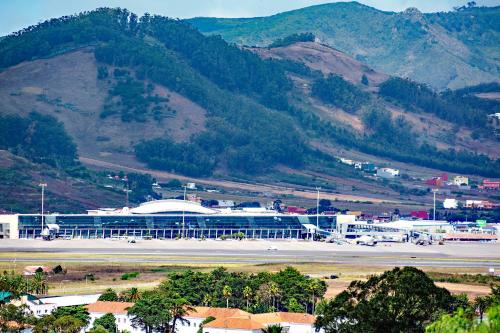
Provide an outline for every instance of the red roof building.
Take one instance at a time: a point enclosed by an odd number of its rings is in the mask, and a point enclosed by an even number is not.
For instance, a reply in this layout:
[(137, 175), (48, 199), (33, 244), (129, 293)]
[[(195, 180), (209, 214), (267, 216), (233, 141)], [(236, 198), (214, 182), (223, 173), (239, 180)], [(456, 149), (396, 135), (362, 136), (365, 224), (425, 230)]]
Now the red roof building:
[(485, 179), (483, 182), (482, 186), (479, 187), (482, 189), (491, 189), (496, 190), (500, 188), (500, 181), (492, 181)]
[(429, 219), (429, 213), (426, 211), (413, 211), (410, 213), (411, 217), (415, 218), (422, 219), (426, 220)]
[(440, 177), (433, 177), (435, 178), (428, 179), (425, 183), (430, 186), (442, 187), (443, 181)]

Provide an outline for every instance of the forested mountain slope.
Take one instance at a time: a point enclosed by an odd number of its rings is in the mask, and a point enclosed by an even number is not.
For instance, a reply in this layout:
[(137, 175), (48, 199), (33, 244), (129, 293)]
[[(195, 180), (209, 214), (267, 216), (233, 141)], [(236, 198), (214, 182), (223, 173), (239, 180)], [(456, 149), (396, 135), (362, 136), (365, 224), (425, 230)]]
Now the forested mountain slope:
[(454, 89), (486, 82), (499, 81), (500, 23), (500, 7), (471, 7), (449, 12), (423, 14), (413, 8), (400, 13), (382, 11), (354, 2), (341, 2), (314, 6), (266, 17), (246, 19), (196, 18), (188, 21), (207, 35), (220, 35), (226, 40), (240, 45), (259, 46), (267, 46), (277, 39), (296, 33), (312, 32), (322, 43), (330, 45), (383, 72), (402, 77), (408, 77), (416, 81), (426, 83), (439, 90), (447, 88)]
[[(96, 157), (111, 153), (132, 154), (151, 167), (193, 176), (241, 175), (250, 176), (265, 173), (279, 166), (347, 175), (351, 172), (340, 166), (333, 151), (324, 147), (354, 150), (403, 162), (456, 172), (495, 176), (499, 174), (499, 162), (470, 150), (454, 149), (454, 144), (443, 147), (428, 141), (423, 131), (416, 130), (404, 114), (430, 116), (472, 130), (484, 122), (487, 111), (499, 104), (482, 104), (467, 92), (450, 96), (423, 89), (416, 83), (395, 78), (376, 72), (345, 56), (345, 61), (358, 67), (361, 77), (339, 76), (337, 70), (331, 73), (318, 71), (313, 66), (292, 57), (264, 57), (262, 52), (236, 47), (215, 36), (207, 37), (185, 22), (147, 14), (140, 18), (123, 9), (100, 9), (95, 11), (48, 21), (7, 37), (0, 42), (0, 113), (5, 114), (18, 114), (26, 118), (33, 111), (50, 115), (61, 121), (81, 153)], [(357, 130), (350, 121), (325, 117), (321, 111), (342, 112), (363, 122), (363, 131)], [(23, 154), (19, 147), (29, 147), (30, 143), (22, 140), (16, 143), (0, 142), (0, 148)], [(409, 95), (412, 99), (404, 99), (405, 91), (425, 92)], [(324, 142), (320, 148), (313, 142)]]

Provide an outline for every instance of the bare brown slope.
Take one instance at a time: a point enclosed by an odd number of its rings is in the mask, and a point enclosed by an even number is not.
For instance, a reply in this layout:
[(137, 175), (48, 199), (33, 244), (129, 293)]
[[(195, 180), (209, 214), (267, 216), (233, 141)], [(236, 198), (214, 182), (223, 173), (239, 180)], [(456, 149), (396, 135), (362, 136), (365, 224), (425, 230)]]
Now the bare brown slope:
[(176, 111), (176, 115), (158, 122), (152, 119), (143, 123), (133, 122), (127, 123), (116, 117), (101, 119), (100, 114), (113, 80), (97, 80), (97, 64), (94, 57), (93, 50), (89, 48), (76, 51), (50, 58), (21, 63), (0, 73), (0, 105), (3, 112), (24, 115), (34, 110), (54, 116), (64, 123), (66, 129), (78, 145), (79, 153), (92, 156), (97, 156), (111, 152), (132, 152), (134, 144), (139, 141), (163, 136), (168, 134), (177, 141), (187, 140), (192, 134), (203, 130), (205, 125), (205, 110), (184, 97), (161, 86), (155, 86), (155, 93), (161, 96), (170, 96), (169, 106)]
[(364, 74), (368, 79), (370, 87), (375, 87), (389, 78), (389, 75), (382, 73), (376, 71), (364, 64), (354, 59), (350, 56), (332, 47), (313, 42), (300, 42), (288, 46), (275, 48), (251, 48), (263, 58), (289, 59), (303, 63), (312, 69), (320, 71), (325, 74), (338, 74), (354, 84), (359, 84)]

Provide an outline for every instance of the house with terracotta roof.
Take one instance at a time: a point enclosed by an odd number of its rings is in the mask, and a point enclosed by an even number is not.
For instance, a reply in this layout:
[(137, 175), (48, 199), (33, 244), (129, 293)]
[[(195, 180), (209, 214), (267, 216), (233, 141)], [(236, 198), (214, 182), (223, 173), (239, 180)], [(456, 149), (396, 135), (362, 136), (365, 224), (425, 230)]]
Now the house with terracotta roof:
[[(212, 317), (216, 319), (202, 326), (204, 333), (260, 333), (262, 329), (268, 326), (279, 324), (285, 329), (284, 332), (291, 333), (313, 333), (317, 332), (314, 327), (315, 317), (311, 314), (279, 312), (274, 313), (252, 314), (240, 309), (234, 308), (198, 307), (194, 307), (194, 310), (189, 312), (183, 317), (185, 320), (177, 322), (176, 329), (177, 333), (197, 333), (202, 323), (206, 318)], [(127, 313), (128, 308), (132, 307), (134, 303), (118, 302), (110, 302), (98, 301), (94, 303), (86, 306), (91, 318), (88, 328), (92, 327), (95, 320), (108, 313), (112, 313), (116, 318), (117, 327), (119, 331), (127, 330), (133, 333), (140, 333), (144, 332), (141, 327), (133, 328), (131, 318)]]
[(218, 318), (208, 323), (203, 326), (203, 333), (260, 333), (262, 329), (265, 325), (255, 320), (253, 320), (251, 315), (240, 317), (225, 317)]
[(314, 333), (318, 332), (314, 326), (315, 320), (315, 316), (303, 313), (275, 312), (273, 313), (251, 314), (245, 316), (229, 317), (220, 317), (204, 325), (203, 329), (203, 333), (260, 333), (263, 328), (273, 325), (278, 325), (284, 328), (283, 332), (290, 333)]
[(317, 332), (314, 325), (316, 319), (313, 315), (305, 313), (277, 312), (269, 313), (258, 314), (252, 315), (252, 319), (266, 326), (275, 325), (277, 324), (285, 328), (288, 328), (288, 333), (312, 333)]
[(106, 314), (111, 313), (115, 316), (116, 320), (117, 329), (120, 331), (127, 330), (133, 333), (141, 333), (144, 331), (140, 328), (134, 328), (132, 325), (131, 317), (128, 316), (127, 312), (128, 308), (132, 307), (135, 303), (125, 302), (96, 301), (98, 302), (87, 305), (86, 308), (89, 313), (90, 317), (89, 326), (86, 328), (88, 329), (92, 328), (95, 320), (105, 315)]

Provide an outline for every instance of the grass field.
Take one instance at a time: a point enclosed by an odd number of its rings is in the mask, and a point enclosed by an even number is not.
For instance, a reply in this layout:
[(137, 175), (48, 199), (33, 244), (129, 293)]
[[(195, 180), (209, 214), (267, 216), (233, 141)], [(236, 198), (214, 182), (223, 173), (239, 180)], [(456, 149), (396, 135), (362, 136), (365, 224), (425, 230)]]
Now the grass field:
[[(110, 262), (106, 263), (65, 262), (48, 260), (37, 262), (0, 262), (0, 270), (14, 270), (19, 273), (23, 272), (25, 266), (32, 265), (40, 265), (53, 267), (59, 264), (66, 270), (66, 274), (49, 275), (49, 295), (86, 294), (100, 293), (108, 288), (112, 288), (119, 292), (134, 287), (144, 290), (153, 288), (166, 278), (168, 273), (190, 269), (200, 271), (208, 271), (220, 266), (219, 264), (193, 264), (188, 261), (174, 264), (138, 263), (113, 262), (110, 257)], [(222, 265), (230, 271), (238, 271), (254, 273), (265, 271), (275, 272), (287, 266), (294, 266), (303, 273), (315, 277), (324, 278), (328, 285), (326, 297), (333, 297), (347, 287), (352, 280), (364, 280), (370, 275), (382, 273), (388, 267), (350, 264), (314, 263), (303, 263), (285, 264), (274, 263), (270, 264), (228, 264)], [(489, 293), (489, 285), (485, 283), (461, 283), (439, 282), (437, 283), (455, 293), (466, 293), (472, 297)], [(447, 268), (445, 272), (439, 267), (426, 267), (422, 268), (432, 276), (452, 278), (456, 276), (468, 276), (485, 272), (479, 268)], [(136, 277), (122, 279), (125, 273), (138, 273)], [(333, 274), (338, 275), (338, 279), (333, 280), (328, 278)]]

